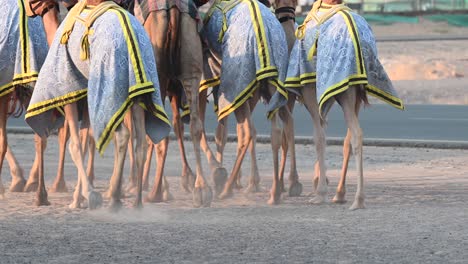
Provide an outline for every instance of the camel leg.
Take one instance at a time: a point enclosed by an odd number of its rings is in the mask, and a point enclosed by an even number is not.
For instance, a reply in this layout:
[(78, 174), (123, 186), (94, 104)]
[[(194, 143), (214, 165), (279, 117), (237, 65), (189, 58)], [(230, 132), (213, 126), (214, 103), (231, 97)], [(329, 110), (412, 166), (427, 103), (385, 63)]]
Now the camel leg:
[(29, 177), (24, 188), (24, 192), (32, 192), (36, 190), (37, 190), (39, 181), (39, 167), (40, 165), (39, 160), (43, 158), (39, 157), (40, 153), (41, 152), (36, 151), (34, 161), (29, 174)]
[(0, 199), (3, 199), (4, 197), (5, 190), (2, 181), (1, 177), (1, 173), (3, 166), (4, 159), (7, 151), (7, 145), (8, 147), (7, 138), (6, 126), (7, 120), (8, 104), (9, 96), (2, 96), (4, 97), (0, 97)]
[[(216, 144), (217, 148), (217, 153), (215, 158), (215, 156), (209, 147), (206, 136), (205, 131), (203, 131), (200, 144), (202, 150), (205, 154), (207, 158), (209, 166), (213, 171), (212, 176), (221, 180), (225, 181), (227, 177), (227, 173), (225, 169), (220, 167), (222, 167), (222, 150), (224, 149), (224, 145), (226, 145), (221, 142), (227, 137), (223, 137), (224, 133), (223, 127), (220, 127), (218, 122), (215, 139)], [(205, 118), (207, 99), (207, 88), (199, 93), (199, 108), (200, 118), (202, 123), (203, 129), (205, 124)], [(219, 146), (222, 146), (222, 149), (219, 149)], [(227, 129), (225, 133), (227, 134)], [(219, 173), (225, 173), (223, 174)]]
[[(213, 153), (209, 147), (206, 137), (205, 131), (202, 132), (200, 144), (202, 150), (205, 154), (207, 158), (209, 164), (212, 171), (211, 177), (214, 183), (215, 193), (216, 197), (222, 190), (226, 182), (227, 178), (227, 173), (226, 168), (222, 167), (223, 161), (223, 154), (224, 148), (227, 138), (227, 130), (226, 126), (227, 122), (227, 117), (222, 120), (218, 121), (215, 136), (215, 142), (217, 150), (216, 158)], [(200, 117), (202, 124), (203, 129), (204, 127), (205, 121), (207, 89), (199, 93), (199, 101)]]
[(169, 141), (167, 137), (155, 145), (156, 155), (156, 162), (157, 166), (156, 169), (156, 173), (153, 187), (150, 192), (145, 198), (145, 202), (156, 203), (164, 201), (163, 196), (163, 180), (164, 168), (167, 155), (168, 143)]
[(64, 109), (69, 126), (70, 130), (71, 141), (69, 145), (69, 151), (72, 158), (78, 171), (78, 175), (77, 186), (75, 190), (72, 205), (71, 203), (70, 208), (78, 208), (80, 205), (80, 194), (88, 200), (88, 205), (90, 209), (94, 209), (98, 207), (102, 204), (102, 198), (100, 194), (94, 190), (90, 183), (85, 171), (84, 164), (84, 159), (80, 140), (79, 136), (78, 115), (78, 111), (76, 103), (65, 105)]
[(204, 176), (202, 168), (200, 143), (203, 132), (203, 128), (199, 112), (199, 93), (198, 93), (202, 70), (202, 50), (200, 38), (197, 31), (196, 21), (191, 18), (189, 14), (180, 13), (180, 31), (181, 49), (180, 53), (181, 63), (181, 76), (179, 77), (182, 82), (190, 108), (190, 131), (196, 159), (196, 174), (195, 187), (193, 193), (193, 202), (195, 207), (205, 206), (206, 207), (210, 206), (212, 199), (212, 192)]
[(137, 104), (133, 104), (131, 111), (133, 124), (135, 128), (134, 130), (136, 139), (135, 149), (136, 167), (137, 175), (136, 180), (137, 186), (136, 200), (134, 205), (137, 209), (142, 207), (142, 184), (143, 168), (146, 157), (145, 158), (148, 147), (148, 144), (146, 140), (145, 119), (145, 114), (143, 108)]
[(186, 156), (184, 142), (184, 125), (182, 122), (177, 103), (178, 99), (178, 95), (173, 95), (171, 98), (171, 105), (173, 116), (173, 122), (174, 132), (176, 136), (178, 142), (182, 163), (181, 187), (187, 192), (191, 192), (193, 189), (195, 178), (191, 168), (188, 163)]
[(284, 124), (282, 142), (282, 146), (286, 148), (282, 150), (282, 156), (280, 174), (280, 183), (284, 176), (284, 169), (287, 157), (288, 151), (289, 149), (290, 159), (289, 186), (289, 190), (288, 192), (290, 197), (300, 196), (302, 192), (303, 186), (299, 181), (299, 177), (297, 171), (294, 131), (294, 121), (292, 115), (292, 110), (294, 106), (295, 98), (294, 94), (290, 94), (290, 98), (288, 98), (288, 105), (284, 107), (279, 110), (279, 114), (281, 119)]
[(64, 125), (58, 129), (58, 133), (59, 155), (59, 160), (56, 178), (52, 186), (49, 190), (49, 192), (54, 193), (62, 193), (67, 192), (67, 188), (64, 176), (64, 165), (66, 148), (66, 144), (69, 138), (69, 130), (67, 121), (65, 119)]
[(20, 165), (18, 161), (14, 155), (10, 147), (11, 146), (7, 146), (7, 150), (5, 156), (9, 165), (10, 171), (11, 177), (12, 175), (12, 181), (9, 189), (11, 193), (12, 192), (22, 192), (26, 183), (26, 181), (24, 178), (23, 174), (23, 170)]
[(340, 178), (334, 198), (333, 197), (332, 202), (337, 203), (346, 203), (345, 195), (346, 191), (346, 177), (349, 160), (349, 158), (351, 154), (351, 130), (349, 129), (348, 128), (346, 136), (344, 140), (343, 149), (343, 161), (341, 173)]
[(128, 143), (130, 136), (129, 129), (125, 125), (121, 124), (115, 132), (114, 168), (110, 183), (109, 191), (110, 195), (110, 211), (118, 211), (122, 206), (121, 198), (122, 196), (121, 189), (122, 191), (122, 179), (124, 163), (127, 150)]
[(322, 203), (325, 201), (328, 189), (326, 181), (325, 151), (326, 143), (324, 127), (323, 127), (319, 113), (319, 109), (318, 104), (316, 98), (316, 92), (315, 88), (309, 85), (302, 89), (302, 95), (305, 106), (311, 116), (313, 120), (314, 130), (314, 139), (316, 147), (317, 158), (319, 166), (319, 176), (318, 185), (315, 192), (315, 197), (311, 199), (311, 203), (318, 204)]
[(45, 188), (44, 171), (44, 163), (43, 159), (44, 155), (44, 151), (46, 146), (47, 139), (44, 137), (42, 138), (36, 134), (35, 134), (34, 138), (35, 142), (35, 145), (36, 153), (38, 153), (37, 157), (39, 157), (38, 162), (39, 166), (38, 171), (38, 187), (36, 193), (36, 205), (39, 206), (46, 206), (50, 205), (50, 204), (47, 198), (47, 192)]
[(353, 86), (341, 94), (337, 96), (337, 100), (340, 104), (343, 110), (346, 122), (349, 129), (351, 133), (351, 145), (356, 161), (357, 170), (358, 178), (357, 185), (357, 189), (354, 201), (349, 210), (364, 209), (364, 199), (365, 197), (363, 188), (364, 188), (363, 168), (362, 153), (362, 130), (359, 124), (359, 121), (356, 109), (357, 109), (361, 99), (357, 97), (357, 91), (360, 87)]
[[(240, 106), (234, 111), (236, 117), (237, 125), (237, 131), (238, 143), (236, 159), (234, 167), (222, 193), (219, 196), (220, 199), (231, 197), (232, 193), (233, 185), (237, 178), (238, 172), (241, 168), (242, 162), (250, 143), (252, 142), (252, 134), (251, 134), (253, 123), (252, 125), (250, 108), (248, 104), (245, 103)], [(250, 158), (254, 159), (257, 157), (252, 157)]]
[(129, 133), (130, 137), (128, 143), (128, 150), (130, 169), (130, 173), (126, 190), (126, 192), (130, 193), (134, 193), (136, 190), (137, 186), (136, 180), (137, 172), (137, 168), (135, 163), (135, 159), (134, 144), (136, 135), (135, 134), (135, 129), (134, 125), (132, 121), (131, 111), (130, 111), (125, 115), (124, 122), (128, 129), (130, 134)]
[(149, 174), (151, 167), (151, 161), (153, 153), (154, 147), (154, 145), (149, 137), (147, 135), (146, 139), (148, 143), (148, 148), (146, 156), (146, 159), (144, 167), (143, 176), (143, 191), (148, 191), (149, 187)]
[(281, 188), (279, 174), (279, 150), (281, 146), (281, 129), (278, 125), (278, 116), (276, 113), (271, 120), (271, 143), (273, 158), (273, 168), (274, 174), (272, 187), (270, 193), (270, 198), (267, 204), (274, 205), (280, 203), (281, 193)]
[[(251, 169), (248, 185), (245, 191), (247, 193), (251, 193), (260, 192), (261, 190), (259, 183), (260, 183), (260, 179), (257, 162), (256, 155), (256, 142), (257, 132), (253, 124), (252, 125), (250, 130), (251, 136), (251, 140), (248, 147), (251, 159), (251, 165), (250, 169)], [(260, 99), (260, 93), (256, 92), (258, 93), (254, 93), (253, 97), (247, 101), (249, 105), (250, 113), (252, 113), (257, 103)], [(240, 185), (241, 177), (241, 170), (239, 169), (236, 180), (234, 183), (234, 187)]]
[(88, 130), (88, 151), (87, 168), (86, 173), (87, 171), (88, 178), (92, 186), (93, 185), (94, 186), (95, 177), (94, 170), (94, 164), (95, 154), (96, 144), (93, 135), (93, 131), (91, 127), (89, 127)]

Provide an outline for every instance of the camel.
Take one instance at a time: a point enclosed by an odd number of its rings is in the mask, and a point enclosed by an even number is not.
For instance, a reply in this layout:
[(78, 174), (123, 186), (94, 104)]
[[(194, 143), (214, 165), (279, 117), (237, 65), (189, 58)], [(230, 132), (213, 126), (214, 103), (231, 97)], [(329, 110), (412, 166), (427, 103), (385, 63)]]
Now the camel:
[[(37, 80), (37, 74), (45, 58), (47, 50), (47, 41), (40, 18), (28, 18), (26, 14), (26, 9), (23, 0), (2, 0), (1, 6), (3, 6), (1, 16), (2, 29), (1, 34), (6, 34), (1, 39), (8, 39), (11, 41), (5, 41), (0, 49), (0, 61), (2, 61), (0, 67), (2, 74), (0, 77), (0, 140), (0, 169), (1, 171), (5, 154), (11, 165), (11, 168), (15, 167), (21, 170), (11, 150), (7, 152), (8, 148), (6, 130), (6, 122), (8, 115), (17, 113), (17, 116), (21, 115), (22, 109), (27, 107), (32, 89), (31, 84)], [(42, 161), (45, 142), (35, 135), (36, 158), (34, 167), (31, 172), (32, 177), (26, 187), (24, 187), (25, 182), (22, 173), (13, 173), (11, 191), (18, 191), (36, 189), (37, 193), (36, 205), (49, 205), (44, 183)], [(0, 182), (0, 196), (3, 196), (4, 190), (3, 186)]]
[[(226, 183), (215, 180), (215, 189), (219, 191), (218, 198), (222, 199), (230, 197), (238, 177), (243, 158), (248, 148), (251, 154), (252, 163), (248, 191), (259, 191), (259, 177), (255, 154), (255, 148), (256, 132), (251, 120), (251, 112), (260, 98), (264, 98), (268, 103), (268, 116), (272, 122), (272, 145), (274, 165), (274, 177), (269, 204), (277, 204), (280, 200), (281, 190), (279, 180), (279, 163), (278, 152), (281, 145), (281, 130), (278, 126), (280, 118), (284, 125), (284, 131), (292, 150), (294, 146), (293, 119), (286, 105), (288, 95), (282, 84), (283, 73), (288, 55), (286, 37), (281, 29), (281, 25), (268, 8), (256, 1), (245, 0), (235, 1), (224, 1), (218, 0), (213, 3), (205, 18), (205, 24), (202, 34), (207, 45), (204, 51), (205, 55), (205, 64), (204, 79), (201, 89), (214, 86), (215, 106), (221, 126), (225, 126), (225, 118), (233, 112), (237, 121), (238, 149), (234, 167)], [(223, 139), (226, 129), (217, 130), (218, 159), (222, 156)], [(255, 50), (255, 46), (264, 47)]]
[[(161, 86), (161, 93), (164, 98), (169, 95), (173, 112), (173, 120), (174, 130), (178, 140), (182, 164), (182, 177), (181, 185), (187, 191), (192, 190), (194, 207), (209, 207), (212, 200), (212, 191), (204, 176), (201, 161), (200, 140), (204, 132), (200, 119), (198, 95), (198, 85), (200, 81), (202, 70), (202, 58), (201, 43), (198, 33), (197, 24), (198, 14), (192, 11), (196, 10), (195, 2), (189, 1), (183, 4), (168, 1), (166, 7), (159, 10), (148, 8), (148, 4), (144, 1), (135, 3), (135, 14), (143, 24), (150, 38), (157, 61), (159, 78)], [(157, 170), (153, 186), (145, 200), (149, 202), (160, 202), (170, 198), (167, 181), (163, 177), (165, 161), (168, 150), (168, 138), (155, 145), (156, 151)], [(182, 119), (189, 111), (190, 115), (190, 129), (196, 160), (196, 178), (193, 180), (193, 175), (186, 158), (183, 142), (183, 126)], [(145, 168), (145, 175), (147, 175), (152, 153), (152, 144), (148, 151), (148, 158)], [(220, 167), (215, 161), (210, 161), (212, 167)], [(179, 114), (179, 108), (185, 109), (183, 115)], [(183, 95), (188, 101), (184, 104)]]
[(86, 98), (90, 122), (98, 151), (102, 154), (113, 136), (115, 141), (115, 163), (110, 185), (111, 195), (110, 209), (117, 210), (122, 207), (121, 198), (122, 172), (129, 138), (129, 129), (122, 122), (125, 115), (130, 111), (135, 129), (136, 144), (135, 149), (137, 172), (137, 191), (135, 207), (142, 207), (142, 181), (143, 167), (147, 146), (145, 138), (145, 131), (155, 143), (168, 136), (170, 125), (162, 104), (155, 61), (150, 42), (143, 28), (134, 17), (113, 2), (98, 0), (80, 1), (73, 7), (51, 46), (49, 53), (58, 56), (48, 56), (41, 71), (26, 114), (26, 121), (43, 139), (49, 135), (53, 108), (63, 107), (70, 130), (70, 139), (69, 150), (78, 172), (78, 179), (70, 208), (79, 208), (83, 198), (87, 199), (90, 210), (99, 207), (102, 202), (101, 195), (95, 191), (85, 172), (83, 149), (79, 136), (78, 119), (81, 108), (86, 106), (82, 100)]
[[(275, 13), (282, 26), (285, 33), (288, 47), (288, 53), (290, 52), (296, 39), (295, 34), (295, 9), (297, 5), (297, 2), (292, 0), (276, 0), (273, 5), (275, 9)], [(215, 136), (216, 148), (216, 158), (219, 163), (222, 164), (224, 147), (226, 143), (227, 133), (226, 125), (227, 123), (227, 117), (218, 122)], [(296, 166), (296, 162), (294, 153), (292, 153), (291, 158), (289, 181), (290, 185), (289, 192), (289, 196), (299, 196), (302, 191), (302, 185), (298, 180), (298, 176)], [(284, 192), (284, 173), (288, 150), (287, 138), (285, 137), (286, 133), (283, 133), (282, 144), (282, 153), (279, 176), (280, 187)], [(206, 101), (208, 86), (203, 81), (200, 86), (200, 110), (202, 117), (202, 121), (204, 124), (204, 115), (206, 108)], [(295, 93), (288, 93), (288, 106), (292, 113), (296, 97)], [(241, 176), (240, 170), (233, 187), (241, 189), (242, 185), (240, 180)], [(249, 100), (251, 110), (253, 110), (256, 102)], [(207, 145), (205, 136), (202, 139), (203, 145)], [(246, 192), (250, 192), (255, 191), (255, 189), (247, 188)], [(270, 3), (261, 1), (264, 4), (268, 7), (270, 7)], [(209, 156), (209, 151), (206, 156)]]
[[(357, 189), (354, 201), (349, 209), (354, 210), (364, 208), (364, 185), (362, 152), (362, 129), (360, 128), (358, 116), (361, 105), (368, 105), (367, 94), (372, 95), (400, 109), (404, 108), (402, 101), (398, 97), (389, 79), (377, 57), (375, 43), (370, 28), (364, 19), (344, 5), (341, 0), (319, 0), (314, 5), (303, 23), (296, 31), (297, 40), (292, 50), (285, 87), (292, 89), (296, 89), (312, 118), (314, 127), (314, 138), (317, 154), (317, 162), (315, 168), (318, 179), (315, 183), (315, 197), (311, 199), (312, 204), (322, 204), (327, 198), (327, 184), (325, 158), (325, 149), (326, 145), (325, 134), (326, 115), (336, 100), (343, 111), (348, 128), (343, 150), (344, 155), (341, 175), (333, 202), (338, 203), (345, 203), (345, 185), (348, 162), (351, 152), (355, 155), (358, 178)], [(337, 49), (329, 48), (339, 46)], [(339, 38), (340, 42), (334, 43)]]

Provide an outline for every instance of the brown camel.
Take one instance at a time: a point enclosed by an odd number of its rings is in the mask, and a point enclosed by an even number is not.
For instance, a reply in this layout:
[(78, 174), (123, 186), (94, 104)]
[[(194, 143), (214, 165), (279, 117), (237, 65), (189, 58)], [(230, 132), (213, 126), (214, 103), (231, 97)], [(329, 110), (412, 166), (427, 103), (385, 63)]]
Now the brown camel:
[[(161, 86), (161, 93), (163, 97), (170, 96), (173, 115), (174, 130), (178, 139), (182, 160), (182, 187), (188, 191), (193, 188), (193, 202), (195, 207), (209, 207), (212, 200), (212, 192), (205, 178), (201, 163), (200, 142), (202, 134), (204, 134), (199, 112), (198, 85), (200, 81), (202, 70), (202, 60), (201, 43), (197, 28), (197, 21), (193, 18), (194, 14), (190, 14), (185, 10), (180, 10), (178, 6), (174, 4), (167, 10), (152, 10), (144, 9), (144, 5), (140, 6), (136, 2), (135, 9), (135, 14), (141, 16), (146, 30), (152, 43), (158, 66), (158, 73)], [(160, 202), (169, 198), (168, 185), (164, 177), (164, 165), (168, 150), (168, 138), (155, 145), (156, 153), (157, 169), (154, 184), (145, 200), (149, 202)], [(190, 130), (196, 158), (196, 178), (194, 179), (186, 158), (183, 143), (183, 126), (178, 109), (185, 106), (181, 95), (185, 95), (190, 113)], [(151, 146), (147, 154), (150, 158), (152, 151)], [(188, 0), (188, 5), (195, 4)], [(149, 169), (149, 161), (145, 168)]]

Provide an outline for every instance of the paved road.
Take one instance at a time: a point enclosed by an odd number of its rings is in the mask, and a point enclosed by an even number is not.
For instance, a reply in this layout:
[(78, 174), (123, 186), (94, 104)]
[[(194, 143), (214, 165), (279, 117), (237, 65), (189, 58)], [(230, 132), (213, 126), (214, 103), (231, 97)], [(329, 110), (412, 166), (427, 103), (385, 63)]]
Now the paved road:
[[(468, 106), (436, 105), (407, 105), (406, 110), (401, 111), (386, 105), (375, 104), (361, 111), (361, 124), (366, 138), (391, 139), (457, 141), (468, 141)], [(344, 137), (346, 132), (346, 127), (341, 110), (336, 104), (329, 113), (327, 133), (328, 137)], [(312, 122), (310, 117), (303, 106), (297, 105), (294, 112), (296, 133), (297, 136), (311, 136), (313, 132)], [(255, 110), (253, 118), (259, 135), (268, 135), (270, 132), (270, 125), (265, 116), (265, 108), (261, 103)], [(216, 117), (211, 108), (207, 110), (207, 133), (213, 133), (216, 125)], [(27, 126), (22, 119), (10, 119), (8, 125), (11, 126)], [(236, 134), (235, 119), (231, 117), (229, 127), (230, 134)]]

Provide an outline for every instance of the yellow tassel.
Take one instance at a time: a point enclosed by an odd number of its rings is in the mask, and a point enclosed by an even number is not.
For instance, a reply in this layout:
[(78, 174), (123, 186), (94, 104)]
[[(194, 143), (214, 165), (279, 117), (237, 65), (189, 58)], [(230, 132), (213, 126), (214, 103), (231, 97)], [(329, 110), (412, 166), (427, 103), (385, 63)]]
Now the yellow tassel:
[(62, 44), (66, 44), (68, 43), (69, 37), (71, 33), (71, 31), (67, 31), (63, 33), (61, 39), (60, 43)]
[(90, 31), (91, 30), (87, 29), (81, 39), (81, 46), (80, 55), (80, 59), (84, 61), (85, 60), (89, 59), (89, 39), (89, 35)]

